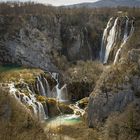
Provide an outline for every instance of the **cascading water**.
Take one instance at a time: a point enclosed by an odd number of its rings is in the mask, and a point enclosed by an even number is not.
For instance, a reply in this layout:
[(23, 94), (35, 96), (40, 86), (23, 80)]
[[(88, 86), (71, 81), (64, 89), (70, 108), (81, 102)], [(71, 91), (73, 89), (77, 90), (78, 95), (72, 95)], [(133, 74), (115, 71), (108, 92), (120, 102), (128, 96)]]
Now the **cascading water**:
[[(129, 17), (125, 17), (125, 26), (123, 31), (123, 28), (122, 28), (124, 24), (123, 25), (124, 21), (123, 23), (124, 20), (120, 20), (124, 18), (120, 17), (117, 17), (115, 20), (113, 27), (112, 25), (113, 21), (112, 23), (113, 18), (110, 18), (109, 23), (108, 21), (107, 26), (104, 31), (102, 39), (100, 55), (100, 60), (105, 64), (107, 63), (110, 55), (110, 51), (111, 53), (114, 49), (118, 48), (118, 50), (116, 52), (114, 59), (114, 63), (115, 65), (118, 60), (119, 56), (119, 55), (123, 47), (126, 43), (127, 41), (133, 33), (134, 32), (133, 19), (131, 25), (131, 29), (129, 32), (129, 21), (131, 21), (127, 18)], [(124, 33), (123, 36), (122, 38), (122, 33)], [(120, 46), (119, 48), (117, 47)]]
[(124, 46), (128, 39), (129, 38), (128, 33), (128, 25), (129, 19), (127, 19), (126, 22), (124, 33), (123, 41), (115, 56), (114, 63), (115, 64), (117, 62), (119, 54), (120, 53), (123, 46)]
[(118, 18), (116, 18), (114, 24), (109, 33), (109, 36), (107, 38), (107, 44), (105, 50), (104, 60), (103, 63), (106, 64), (108, 60), (111, 49), (113, 47), (116, 35), (117, 31), (116, 32), (117, 26)]
[(101, 46), (100, 57), (101, 62), (105, 61), (104, 60), (105, 48), (105, 46), (107, 41), (107, 37), (109, 29), (111, 25), (111, 20), (112, 22), (113, 18), (110, 18), (109, 23), (108, 21), (107, 26), (104, 31), (103, 34)]
[(127, 41), (132, 35), (134, 31), (133, 20), (132, 21), (130, 33), (128, 35), (128, 25), (129, 19), (127, 19), (126, 22), (125, 30), (124, 35), (123, 41), (115, 56), (114, 63), (115, 65), (118, 60), (119, 55), (124, 45), (125, 45)]
[(37, 79), (37, 89), (40, 93), (42, 96), (46, 96), (46, 94), (45, 89), (41, 80), (41, 76), (38, 76)]
[(48, 116), (48, 114), (45, 114), (44, 108), (42, 104), (39, 102), (37, 100), (35, 96), (31, 91), (26, 83), (25, 84), (27, 88), (29, 95), (28, 93), (28, 97), (26, 94), (22, 93), (17, 89), (15, 88), (14, 83), (10, 83), (12, 84), (9, 84), (9, 90), (10, 94), (14, 96), (18, 101), (24, 105), (28, 106), (28, 107), (32, 108), (33, 112), (35, 116), (38, 116), (38, 119), (42, 121), (42, 120), (46, 120)]
[(38, 92), (39, 92), (41, 96), (52, 97), (52, 94), (51, 93), (49, 84), (46, 78), (45, 77), (40, 75), (40, 76), (37, 77), (36, 87)]
[(56, 88), (57, 88), (57, 97), (59, 101), (64, 102), (68, 101), (68, 96), (67, 89), (66, 85), (67, 86), (65, 83), (61, 89), (59, 89), (58, 84)]
[(47, 93), (47, 96), (50, 97), (51, 97), (51, 93), (49, 84), (46, 78), (43, 77), (44, 80)]
[(56, 99), (57, 98), (58, 101), (63, 102), (67, 102), (68, 100), (68, 96), (66, 84), (64, 84), (60, 89), (59, 87), (60, 83), (59, 82), (59, 74), (57, 73), (53, 73), (51, 74), (54, 79), (56, 80), (57, 84), (55, 87), (53, 95)]
[(39, 117), (41, 121), (42, 120), (47, 119), (48, 117), (47, 115), (47, 118), (46, 117), (46, 116), (43, 105), (39, 102), (37, 102), (38, 106), (38, 110), (39, 114), (38, 112), (39, 116), (38, 119)]

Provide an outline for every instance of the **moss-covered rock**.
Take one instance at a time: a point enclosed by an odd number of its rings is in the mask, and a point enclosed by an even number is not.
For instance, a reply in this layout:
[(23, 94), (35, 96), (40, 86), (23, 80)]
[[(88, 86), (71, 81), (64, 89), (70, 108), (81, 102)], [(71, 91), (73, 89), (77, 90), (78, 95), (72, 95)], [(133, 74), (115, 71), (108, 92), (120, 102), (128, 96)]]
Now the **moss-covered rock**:
[(61, 103), (58, 104), (58, 105), (60, 109), (63, 114), (73, 114), (74, 113), (73, 109), (71, 109), (68, 105)]
[(44, 103), (46, 102), (46, 97), (44, 96), (36, 96), (36, 98), (39, 102)]
[(86, 97), (84, 98), (79, 101), (78, 102), (78, 106), (83, 109), (87, 107), (89, 101), (89, 97)]
[(63, 103), (57, 102), (56, 99), (50, 98), (49, 99), (48, 98), (46, 102), (48, 107), (49, 116), (52, 117), (62, 114), (73, 114), (73, 110), (67, 105)]

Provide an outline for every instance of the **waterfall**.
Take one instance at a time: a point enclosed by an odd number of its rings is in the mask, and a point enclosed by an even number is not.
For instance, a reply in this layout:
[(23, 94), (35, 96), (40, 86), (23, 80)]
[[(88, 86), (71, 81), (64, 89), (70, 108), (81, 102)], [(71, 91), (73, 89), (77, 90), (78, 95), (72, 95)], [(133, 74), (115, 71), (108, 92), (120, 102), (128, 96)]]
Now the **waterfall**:
[(40, 93), (42, 96), (46, 96), (46, 94), (45, 89), (41, 80), (41, 76), (38, 76), (37, 79), (37, 88)]
[(114, 61), (114, 63), (115, 65), (118, 60), (119, 55), (123, 47), (126, 43), (129, 38), (130, 37), (131, 37), (134, 31), (133, 20), (132, 20), (130, 33), (128, 35), (128, 25), (129, 19), (126, 19), (125, 31), (124, 32), (123, 42), (122, 42), (120, 47), (116, 53)]
[(51, 93), (49, 84), (46, 78), (44, 77), (43, 77), (45, 84), (45, 85), (47, 92), (47, 97), (51, 97)]
[[(118, 48), (119, 45), (119, 49), (116, 52), (115, 56), (114, 57), (114, 63), (115, 65), (119, 58), (119, 55), (123, 47), (126, 43), (127, 41), (132, 35), (134, 31), (133, 21), (134, 23), (133, 19), (131, 25), (131, 29), (129, 32), (129, 21), (130, 21), (128, 17), (124, 17), (126, 18), (125, 21), (125, 27), (122, 26), (124, 26), (123, 21), (125, 20), (119, 20), (120, 19), (125, 19), (122, 17), (117, 17), (114, 22), (113, 27), (112, 25), (113, 21), (112, 23), (113, 18), (110, 18), (104, 31), (103, 34), (101, 45), (100, 58), (101, 61), (105, 64), (107, 63), (110, 55), (110, 52), (114, 51), (114, 49)], [(119, 21), (118, 23), (118, 19)], [(124, 31), (123, 29), (124, 27)]]
[(60, 102), (64, 102), (68, 101), (68, 96), (66, 84), (64, 85), (63, 86), (60, 90), (58, 86), (60, 85), (58, 83), (56, 87), (57, 94), (57, 98)]
[(39, 117), (37, 117), (41, 120), (44, 120), (48, 118), (48, 115), (46, 118), (46, 116), (43, 105), (39, 102), (37, 102), (38, 106), (38, 110), (39, 114), (38, 112)]
[(116, 18), (114, 24), (109, 33), (109, 36), (107, 38), (107, 44), (105, 50), (105, 54), (103, 63), (106, 64), (108, 60), (111, 49), (113, 47), (116, 36), (117, 31), (116, 30), (118, 19), (119, 18)]
[(60, 101), (63, 102), (68, 101), (68, 96), (66, 84), (64, 84), (60, 89), (59, 86), (60, 86), (59, 79), (59, 74), (57, 73), (50, 73), (53, 79), (56, 79), (54, 80), (58, 83), (57, 84), (53, 89), (51, 92), (50, 89), (49, 84), (46, 78), (44, 77), (38, 76), (37, 78), (37, 82), (36, 86), (39, 93), (43, 96), (51, 97), (52, 98), (56, 98)]
[(119, 54), (120, 53), (123, 46), (124, 46), (128, 39), (129, 38), (128, 33), (128, 25), (129, 19), (127, 19), (126, 22), (124, 33), (123, 41), (115, 56), (114, 63), (115, 64), (117, 62)]
[(113, 18), (110, 18), (107, 24), (107, 26), (104, 31), (103, 34), (101, 46), (100, 57), (101, 62), (105, 61), (104, 60), (105, 48), (105, 47), (107, 39), (108, 32), (111, 25), (111, 22)]
[(66, 84), (64, 84), (60, 89), (59, 87), (60, 83), (59, 82), (59, 74), (57, 73), (52, 73), (52, 75), (51, 73), (52, 77), (56, 80), (57, 84), (53, 90), (54, 94), (53, 92), (53, 97), (58, 99), (58, 101), (63, 102), (69, 101), (68, 100), (68, 96)]
[(9, 90), (10, 94), (14, 96), (18, 101), (27, 107), (31, 108), (33, 110), (33, 114), (38, 117), (39, 120), (43, 120), (47, 119), (48, 115), (49, 114), (45, 114), (44, 108), (42, 104), (39, 102), (37, 100), (35, 96), (29, 88), (27, 84), (25, 82), (26, 87), (29, 92), (28, 97), (26, 94), (22, 93), (17, 89), (15, 88), (14, 83), (12, 83), (7, 86), (9, 86)]
[(40, 94), (42, 96), (51, 97), (52, 96), (51, 93), (49, 84), (47, 80), (44, 76), (38, 76), (37, 79), (37, 83), (36, 84), (37, 90)]
[(76, 104), (71, 104), (70, 106), (74, 111), (74, 115), (79, 116), (83, 116), (85, 114), (85, 110), (80, 108), (78, 105), (80, 103), (76, 102)]
[(58, 84), (59, 81), (59, 77), (58, 79), (59, 75), (58, 73), (50, 73), (53, 79), (54, 78)]

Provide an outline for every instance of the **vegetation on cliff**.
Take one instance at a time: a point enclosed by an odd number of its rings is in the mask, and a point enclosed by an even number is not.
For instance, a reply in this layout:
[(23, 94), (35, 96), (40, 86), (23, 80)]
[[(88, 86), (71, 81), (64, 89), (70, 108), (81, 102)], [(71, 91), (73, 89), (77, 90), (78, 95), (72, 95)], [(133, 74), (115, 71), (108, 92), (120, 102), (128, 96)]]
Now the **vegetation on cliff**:
[(96, 84), (96, 82), (99, 78), (103, 70), (103, 66), (100, 62), (96, 61), (85, 61), (87, 62), (82, 61), (78, 61), (77, 64), (72, 66), (65, 71), (64, 78), (64, 80), (67, 84), (67, 86), (69, 94), (71, 100), (79, 100), (85, 97), (88, 97), (89, 95), (93, 90)]
[(13, 82), (17, 83), (20, 82), (23, 78), (24, 82), (28, 83), (32, 84), (31, 83), (35, 82), (35, 78), (41, 74), (43, 74), (43, 71), (39, 69), (32, 68), (28, 68), (13, 66), (0, 66), (0, 81), (1, 83), (6, 82), (4, 83)]

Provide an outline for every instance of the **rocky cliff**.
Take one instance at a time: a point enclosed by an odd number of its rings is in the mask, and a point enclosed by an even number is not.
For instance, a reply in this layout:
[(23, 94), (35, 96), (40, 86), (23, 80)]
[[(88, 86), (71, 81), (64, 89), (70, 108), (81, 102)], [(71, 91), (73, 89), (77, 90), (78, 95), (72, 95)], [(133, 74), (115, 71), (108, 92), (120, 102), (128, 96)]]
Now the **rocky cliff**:
[[(14, 63), (27, 66), (34, 67), (39, 67), (45, 70), (52, 71), (57, 71), (56, 64), (57, 59), (62, 57), (63, 54), (66, 57), (68, 61), (87, 60), (92, 60), (99, 57), (100, 41), (104, 24), (101, 24), (101, 20), (100, 17), (97, 24), (95, 21), (96, 17), (89, 11), (83, 14), (82, 10), (78, 11), (71, 11), (63, 10), (63, 15), (60, 10), (52, 10), (52, 12), (50, 8), (50, 12), (45, 14), (27, 14), (15, 15), (11, 14), (7, 15), (1, 15), (0, 18), (0, 63), (3, 64)], [(81, 21), (82, 15), (85, 20)], [(96, 27), (99, 23), (101, 27)]]
[(127, 105), (136, 100), (140, 98), (139, 93), (140, 93), (139, 86), (140, 79), (139, 74), (139, 67), (140, 69), (139, 62), (139, 50), (135, 49), (136, 50), (131, 50), (129, 53), (128, 59), (124, 60), (117, 65), (115, 66), (111, 66), (107, 67), (101, 76), (99, 81), (98, 81), (96, 86), (93, 92), (90, 96), (89, 104), (88, 109), (88, 117), (89, 126), (92, 127), (96, 127), (99, 123), (103, 123), (113, 112), (123, 112)]

